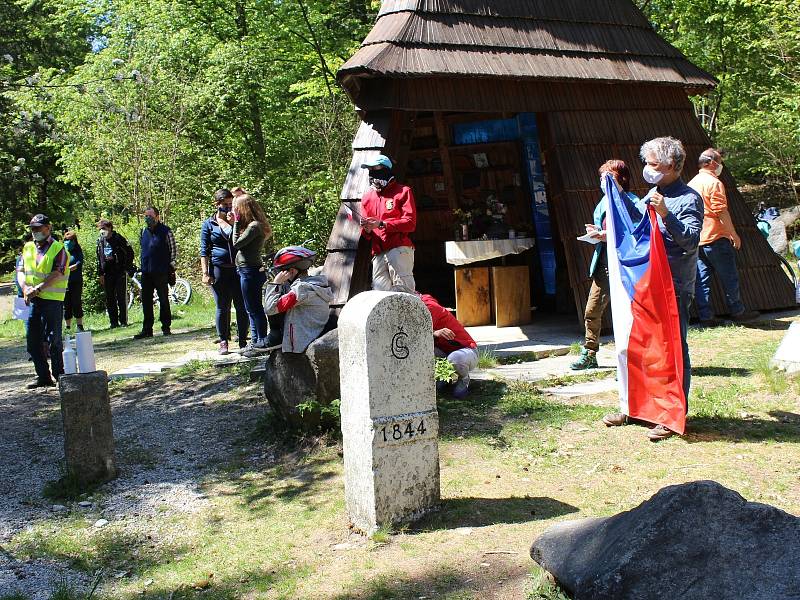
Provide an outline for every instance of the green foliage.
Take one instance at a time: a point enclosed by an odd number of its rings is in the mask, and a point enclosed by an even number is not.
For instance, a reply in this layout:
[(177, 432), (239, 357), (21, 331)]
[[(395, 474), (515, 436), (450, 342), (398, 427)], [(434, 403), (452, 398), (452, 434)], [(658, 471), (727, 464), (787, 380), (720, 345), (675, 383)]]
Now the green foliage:
[(481, 348), (478, 353), (478, 368), (483, 369), (492, 368), (497, 367), (499, 363), (498, 358), (495, 352), (491, 349)]
[(458, 375), (453, 365), (446, 358), (435, 358), (434, 373), (435, 381), (439, 381), (447, 383), (451, 383), (457, 381)]
[(42, 495), (46, 498), (53, 500), (60, 500), (75, 501), (81, 498), (83, 494), (93, 491), (98, 486), (85, 483), (73, 473), (68, 471), (63, 465), (60, 469), (61, 476), (56, 480), (46, 482), (42, 491)]
[(335, 399), (329, 404), (322, 404), (315, 398), (307, 398), (296, 406), (301, 417), (305, 420), (314, 421), (318, 420), (320, 429), (324, 431), (331, 430), (337, 430), (340, 428), (341, 416), (341, 403), (340, 399)]
[(0, 595), (0, 600), (30, 600), (30, 597), (21, 592), (11, 592), (11, 593)]
[(638, 0), (640, 5), (658, 32), (677, 47), (693, 62), (718, 78), (719, 86), (707, 96), (696, 98), (695, 104), (701, 120), (713, 138), (728, 149), (727, 163), (738, 177), (760, 178), (765, 177), (792, 184), (800, 177), (800, 129), (798, 125), (798, 104), (800, 96), (800, 25), (797, 17), (800, 6), (799, 0), (721, 0), (713, 5), (697, 0)]

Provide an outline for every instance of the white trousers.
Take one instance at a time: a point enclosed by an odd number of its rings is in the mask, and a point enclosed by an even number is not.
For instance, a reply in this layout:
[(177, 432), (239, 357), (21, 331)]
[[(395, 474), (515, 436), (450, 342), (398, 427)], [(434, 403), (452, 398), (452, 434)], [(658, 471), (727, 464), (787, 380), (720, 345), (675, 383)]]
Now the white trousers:
[(395, 291), (413, 293), (415, 289), (415, 282), (413, 274), (414, 262), (414, 248), (407, 246), (401, 246), (389, 250), (372, 258), (372, 289), (380, 291)]
[(458, 382), (468, 385), (470, 379), (469, 372), (477, 367), (478, 363), (478, 350), (471, 348), (464, 348), (448, 353), (446, 353), (437, 347), (435, 350), (435, 355), (440, 358), (446, 358), (453, 366), (459, 377)]

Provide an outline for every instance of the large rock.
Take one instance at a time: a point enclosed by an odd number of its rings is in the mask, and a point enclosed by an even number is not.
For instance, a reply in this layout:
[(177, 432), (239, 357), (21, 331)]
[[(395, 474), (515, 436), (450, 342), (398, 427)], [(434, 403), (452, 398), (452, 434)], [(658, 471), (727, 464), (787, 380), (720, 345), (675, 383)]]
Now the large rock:
[[(264, 377), (264, 394), (275, 412), (291, 428), (312, 431), (324, 424), (320, 408), (328, 405), (340, 397), (338, 331), (334, 329), (313, 342), (304, 353), (284, 353), (280, 351), (271, 352), (266, 361)], [(301, 412), (297, 406), (302, 404), (315, 407)]]
[(610, 517), (565, 522), (553, 526), (535, 541), (531, 549), (532, 558), (550, 572), (576, 600), (607, 599), (643, 600), (652, 598), (750, 600), (797, 600), (800, 596), (800, 518), (764, 504), (748, 502), (739, 494), (712, 481), (699, 481), (665, 488), (635, 509)]
[(108, 386), (108, 377), (106, 371), (95, 371), (90, 373), (63, 375), (59, 377), (58, 384), (61, 401), (61, 409), (64, 431), (65, 460), (68, 472), (82, 483), (93, 483), (106, 481), (116, 476), (114, 440)]

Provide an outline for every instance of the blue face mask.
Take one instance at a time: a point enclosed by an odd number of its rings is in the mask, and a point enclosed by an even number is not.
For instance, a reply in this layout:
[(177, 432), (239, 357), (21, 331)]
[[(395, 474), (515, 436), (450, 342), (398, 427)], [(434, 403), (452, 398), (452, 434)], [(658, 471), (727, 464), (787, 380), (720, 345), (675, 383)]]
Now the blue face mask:
[(74, 241), (70, 240), (64, 242), (64, 245), (68, 251), (72, 251), (74, 249), (75, 245)]
[(231, 212), (232, 208), (232, 206), (219, 206), (218, 208), (218, 212), (223, 215), (225, 215), (230, 212)]

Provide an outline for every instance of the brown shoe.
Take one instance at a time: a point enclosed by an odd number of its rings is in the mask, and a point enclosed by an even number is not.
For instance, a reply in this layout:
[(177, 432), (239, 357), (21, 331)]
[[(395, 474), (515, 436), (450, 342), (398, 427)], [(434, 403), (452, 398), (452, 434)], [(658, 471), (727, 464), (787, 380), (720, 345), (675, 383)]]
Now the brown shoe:
[(621, 426), (628, 424), (630, 420), (628, 416), (622, 413), (609, 413), (602, 418), (602, 422), (608, 427), (612, 427)]
[(667, 439), (676, 433), (662, 425), (657, 425), (648, 431), (647, 436), (650, 441), (655, 442)]

